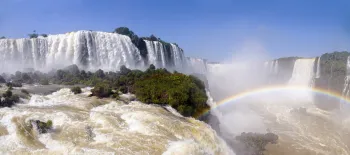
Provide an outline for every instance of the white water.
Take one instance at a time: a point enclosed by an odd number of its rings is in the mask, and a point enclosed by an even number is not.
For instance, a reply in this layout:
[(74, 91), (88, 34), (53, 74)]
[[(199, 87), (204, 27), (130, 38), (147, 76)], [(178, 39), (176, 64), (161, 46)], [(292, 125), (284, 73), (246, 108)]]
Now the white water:
[(193, 58), (187, 57), (187, 72), (192, 73), (206, 74), (207, 72), (207, 61), (203, 59), (195, 58)]
[(294, 86), (312, 87), (312, 80), (314, 77), (313, 68), (315, 59), (313, 58), (311, 59), (297, 59), (295, 62), (295, 63), (291, 79), (290, 79), (288, 84)]
[[(349, 99), (350, 95), (350, 57), (348, 57), (347, 60), (347, 64), (346, 68), (347, 67), (345, 80), (344, 85), (344, 87), (342, 93), (342, 97), (346, 99)], [(340, 108), (344, 110), (344, 109), (343, 105), (347, 103), (340, 103), (341, 108), (340, 106)]]
[[(339, 111), (325, 111), (317, 107), (312, 99), (313, 93), (308, 91), (290, 91), (285, 91), (253, 93), (248, 96), (227, 102), (215, 110), (220, 114), (220, 126), (226, 127), (228, 133), (220, 133), (225, 135), (225, 139), (232, 139), (237, 135), (243, 132), (256, 132), (261, 133), (272, 132), (278, 135), (279, 139), (277, 145), (268, 145), (265, 154), (276, 155), (283, 154), (287, 155), (304, 154), (302, 155), (313, 154), (327, 155), (332, 154), (350, 154), (350, 143), (349, 138), (350, 130), (349, 126), (350, 119), (339, 114)], [(208, 65), (208, 77), (210, 90), (213, 95), (215, 100), (220, 100), (247, 90), (254, 90), (254, 88), (261, 88), (261, 86), (257, 85), (262, 78), (264, 74), (253, 69), (255, 66), (251, 64), (239, 63), (232, 62), (232, 64)], [(315, 77), (313, 71), (315, 59), (296, 59), (291, 77), (284, 85), (291, 86), (312, 87), (313, 81)], [(280, 64), (275, 61), (269, 61), (264, 64), (264, 71), (266, 75), (274, 76), (276, 65)], [(251, 83), (255, 83), (255, 87), (251, 87)], [(237, 92), (234, 88), (241, 90)]]
[(142, 65), (142, 60), (139, 51), (132, 43), (129, 37), (113, 33), (86, 31), (80, 31), (63, 34), (55, 35), (50, 35), (46, 38), (26, 39), (4, 39), (0, 40), (0, 66), (3, 72), (8, 69), (15, 70), (20, 70), (24, 68), (33, 68), (39, 70), (66, 66), (72, 64), (77, 64), (80, 68), (95, 69), (99, 68), (107, 70), (113, 70), (118, 69), (121, 65), (125, 65), (128, 67), (134, 68), (141, 67), (137, 65)]
[[(21, 70), (27, 68), (33, 68), (36, 70), (42, 70), (46, 71), (55, 68), (65, 67), (72, 64), (76, 64), (81, 68), (89, 70), (103, 69), (107, 71), (111, 70), (114, 71), (119, 69), (121, 65), (125, 65), (129, 68), (143, 69), (147, 67), (144, 62), (137, 47), (132, 43), (129, 37), (113, 33), (90, 31), (78, 31), (64, 34), (50, 35), (46, 38), (41, 37), (33, 39), (0, 39), (0, 70), (4, 72)], [(176, 69), (180, 71), (184, 69), (186, 62), (183, 50), (172, 43), (170, 49), (166, 49), (159, 41), (146, 41), (148, 52), (148, 60), (149, 64), (154, 64), (160, 68)]]
[[(145, 104), (135, 101), (125, 104), (121, 102), (107, 99), (98, 99), (91, 97), (87, 97), (89, 93), (89, 89), (83, 89), (84, 94), (75, 95), (68, 89), (62, 89), (48, 96), (34, 95), (28, 103), (17, 105), (11, 108), (0, 108), (0, 154), (21, 154), (25, 153), (42, 154), (163, 154), (199, 154), (227, 154), (232, 153), (225, 143), (216, 134), (208, 125), (195, 119), (182, 117), (170, 107), (166, 107), (170, 112), (159, 106)], [(37, 134), (24, 127), (31, 119), (37, 119), (43, 121), (52, 120), (54, 130), (45, 134)]]
[(316, 77), (314, 78), (320, 78), (321, 74), (320, 71), (321, 73), (321, 64), (320, 66), (321, 62), (321, 57), (318, 57), (317, 68), (316, 73)]

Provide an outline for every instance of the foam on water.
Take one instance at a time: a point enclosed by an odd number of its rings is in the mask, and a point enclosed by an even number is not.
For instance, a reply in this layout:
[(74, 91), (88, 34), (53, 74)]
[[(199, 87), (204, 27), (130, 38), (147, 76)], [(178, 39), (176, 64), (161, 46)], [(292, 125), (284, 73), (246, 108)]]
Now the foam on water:
[[(52, 94), (44, 96), (34, 96), (29, 102), (9, 108), (0, 108), (0, 126), (6, 128), (8, 134), (0, 135), (0, 153), (4, 153), (21, 154), (25, 152), (40, 154), (90, 154), (94, 153), (99, 154), (160, 154), (166, 152), (172, 152), (178, 154), (199, 153), (206, 152), (210, 154), (227, 154), (231, 151), (227, 146), (208, 125), (200, 121), (190, 118), (180, 117), (157, 105), (149, 105), (135, 101), (125, 104), (120, 101), (105, 100), (89, 97), (85, 94), (74, 95), (69, 89), (64, 88)], [(35, 132), (31, 132), (26, 126), (31, 119), (43, 121), (53, 120), (53, 130), (48, 133), (42, 134)], [(183, 143), (190, 145), (185, 152), (175, 152), (174, 147), (187, 147)], [(179, 144), (170, 144), (170, 142), (178, 142)]]

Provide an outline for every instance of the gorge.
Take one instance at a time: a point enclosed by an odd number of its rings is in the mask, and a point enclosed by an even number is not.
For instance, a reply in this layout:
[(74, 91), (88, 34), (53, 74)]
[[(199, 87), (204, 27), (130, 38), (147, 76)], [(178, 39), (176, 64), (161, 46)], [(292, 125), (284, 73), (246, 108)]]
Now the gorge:
[[(176, 71), (187, 74), (198, 74), (206, 83), (208, 103), (211, 108), (206, 121), (211, 127), (199, 120), (183, 116), (170, 106), (161, 106), (144, 104), (139, 101), (131, 101), (126, 104), (122, 102), (108, 99), (88, 98), (91, 88), (84, 88), (82, 94), (76, 96), (66, 87), (48, 95), (32, 94), (31, 98), (23, 100), (24, 104), (19, 104), (11, 108), (0, 108), (0, 125), (1, 153), (11, 152), (17, 154), (29, 151), (40, 153), (110, 153), (115, 152), (123, 154), (191, 154), (256, 154), (256, 150), (245, 144), (240, 135), (255, 135), (241, 133), (248, 132), (267, 134), (271, 132), (279, 136), (277, 144), (267, 144), (257, 153), (272, 154), (350, 154), (350, 143), (347, 136), (350, 132), (348, 115), (346, 115), (349, 93), (349, 59), (350, 53), (346, 52), (327, 53), (315, 58), (290, 57), (273, 60), (264, 60), (253, 62), (211, 63), (206, 60), (186, 57), (184, 51), (176, 44), (165, 42), (155, 37), (138, 38), (131, 30), (114, 33), (90, 31), (80, 31), (29, 39), (0, 39), (0, 71), (12, 74), (16, 71), (38, 70), (46, 73), (54, 68), (59, 69), (74, 64), (85, 71), (118, 71), (124, 64), (127, 68), (145, 70), (152, 64), (157, 68), (165, 68), (170, 71)], [(53, 120), (53, 126), (56, 131), (48, 134), (26, 133), (22, 126), (31, 119)]]

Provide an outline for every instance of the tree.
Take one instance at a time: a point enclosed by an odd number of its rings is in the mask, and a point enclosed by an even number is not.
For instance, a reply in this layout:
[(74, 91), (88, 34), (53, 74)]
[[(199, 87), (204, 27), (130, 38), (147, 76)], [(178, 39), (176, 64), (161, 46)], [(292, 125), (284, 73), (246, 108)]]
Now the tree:
[(149, 67), (149, 70), (153, 70), (152, 71), (156, 69), (156, 68), (152, 63)]
[(47, 37), (49, 36), (46, 34), (41, 34), (41, 36), (46, 38)]
[(153, 41), (158, 41), (158, 38), (152, 34), (150, 37), (150, 40)]
[(39, 36), (36, 32), (36, 30), (34, 30), (32, 34), (28, 34), (29, 38), (33, 39), (31, 38), (37, 38)]
[(125, 75), (129, 73), (130, 72), (132, 71), (129, 69), (124, 65), (123, 64), (120, 68), (120, 73), (123, 75)]
[(82, 92), (81, 88), (77, 86), (78, 87), (72, 87), (71, 90), (74, 94), (78, 94), (82, 93)]
[(120, 28), (117, 28), (112, 32), (116, 33), (129, 36), (131, 38), (135, 35), (133, 31), (132, 32), (129, 28), (125, 27), (118, 27)]
[(7, 39), (5, 38), (7, 37), (4, 36), (0, 37), (0, 39)]

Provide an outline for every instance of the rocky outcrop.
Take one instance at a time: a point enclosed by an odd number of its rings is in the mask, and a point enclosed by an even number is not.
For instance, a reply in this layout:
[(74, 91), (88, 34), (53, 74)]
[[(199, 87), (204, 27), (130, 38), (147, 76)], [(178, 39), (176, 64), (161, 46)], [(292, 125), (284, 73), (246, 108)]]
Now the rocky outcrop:
[[(314, 83), (314, 87), (323, 89), (338, 94), (342, 94), (344, 88), (345, 80), (347, 73), (347, 60), (350, 54), (349, 52), (335, 52), (331, 53), (327, 53), (322, 55), (319, 60), (320, 62), (320, 77), (315, 79)], [(321, 107), (326, 108), (336, 108), (333, 106), (337, 106), (337, 104), (332, 104), (332, 107), (328, 104), (326, 103), (339, 103), (339, 100), (335, 98), (330, 98), (326, 96), (322, 95), (317, 95), (315, 98), (317, 104), (318, 102)]]

